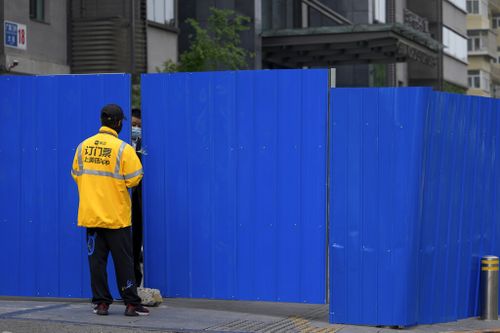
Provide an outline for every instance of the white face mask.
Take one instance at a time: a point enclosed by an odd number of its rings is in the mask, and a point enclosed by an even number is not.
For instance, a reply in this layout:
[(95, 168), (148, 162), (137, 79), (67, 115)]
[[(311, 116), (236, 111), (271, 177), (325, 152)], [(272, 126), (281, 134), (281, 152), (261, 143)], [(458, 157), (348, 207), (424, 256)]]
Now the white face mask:
[(136, 140), (141, 138), (142, 134), (142, 131), (141, 127), (135, 126), (133, 126), (132, 129), (132, 136), (131, 134), (132, 140), (136, 141)]

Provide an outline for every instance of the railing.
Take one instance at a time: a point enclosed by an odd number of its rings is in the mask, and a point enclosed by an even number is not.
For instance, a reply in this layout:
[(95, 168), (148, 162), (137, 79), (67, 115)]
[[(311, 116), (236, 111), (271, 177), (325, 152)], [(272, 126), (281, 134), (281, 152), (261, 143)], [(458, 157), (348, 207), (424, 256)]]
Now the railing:
[(403, 12), (404, 14), (404, 24), (409, 26), (416, 30), (421, 32), (428, 33), (429, 31), (429, 25), (428, 20), (420, 16), (405, 8)]

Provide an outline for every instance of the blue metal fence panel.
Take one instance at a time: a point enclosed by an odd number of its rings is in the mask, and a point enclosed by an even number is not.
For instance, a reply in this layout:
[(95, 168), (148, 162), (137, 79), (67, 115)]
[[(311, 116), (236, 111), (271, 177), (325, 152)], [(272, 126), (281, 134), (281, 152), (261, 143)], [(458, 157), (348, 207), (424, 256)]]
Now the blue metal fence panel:
[(421, 231), (419, 270), (419, 323), (428, 323), (449, 321), (479, 315), (479, 297), (480, 257), (489, 254), (500, 255), (498, 239), (499, 232), (498, 203), (498, 178), (500, 167), (498, 159), (500, 124), (500, 101), (494, 99), (434, 93), (430, 101), (426, 133), (424, 174), (422, 178), (423, 195), (420, 225)]
[[(327, 72), (322, 70), (256, 71), (143, 76), (145, 193), (145, 276), (147, 285), (160, 288), (166, 296), (321, 303), (325, 302), (326, 164)], [(500, 255), (498, 210), (500, 104), (498, 100), (438, 93), (422, 88), (387, 89), (335, 89), (331, 90), (330, 153), (330, 230), (331, 322), (379, 325), (407, 325), (448, 321), (478, 315), (479, 259), (484, 254)], [(0, 246), (0, 257), (10, 273), (0, 276), (0, 295), (62, 297), (86, 297), (90, 296), (84, 232), (76, 227), (77, 189), (68, 173), (77, 143), (96, 132), (101, 105), (112, 102), (130, 110), (130, 78), (126, 75), (101, 75), (97, 76), (0, 77), (0, 154), (4, 162), (0, 168), (0, 230), (4, 236)], [(130, 133), (124, 129), (120, 136), (128, 141)], [(112, 271), (110, 283), (117, 293)]]
[(330, 320), (335, 323), (406, 325), (416, 323), (417, 301), (412, 295), (417, 287), (416, 272), (416, 258), (418, 246), (418, 216), (424, 128), (426, 103), (430, 90), (422, 88), (406, 88), (402, 89), (333, 89), (331, 95), (331, 160), (330, 171), (331, 179), (330, 202), (331, 215), (330, 242), (331, 307)]
[(326, 132), (328, 74), (325, 70), (289, 70), (162, 74), (142, 76), (144, 146), (148, 155), (144, 155), (145, 281), (148, 286), (159, 288), (168, 297), (184, 297), (324, 303), (326, 296), (325, 265), (326, 259)]
[[(0, 232), (3, 236), (0, 245), (0, 261), (8, 271), (0, 275), (0, 296), (85, 297), (90, 296), (90, 287), (84, 230), (76, 226), (78, 199), (77, 189), (70, 175), (70, 171), (76, 146), (85, 138), (95, 133), (99, 127), (99, 111), (104, 104), (113, 102), (120, 105), (127, 111), (130, 107), (130, 75), (109, 75), (83, 76), (64, 75), (41, 77), (0, 76), (0, 154), (2, 161), (0, 168)], [(124, 130), (120, 137), (128, 140), (130, 133)], [(111, 284), (117, 296), (115, 281), (111, 279)]]
[(500, 169), (498, 154), (500, 126), (500, 100), (432, 92), (422, 88), (401, 89), (336, 89), (332, 91), (330, 194), (331, 224), (330, 244), (331, 298), (330, 321), (340, 323), (383, 325), (409, 325), (452, 321), (479, 315), (479, 258), (487, 254), (499, 255), (498, 180)]

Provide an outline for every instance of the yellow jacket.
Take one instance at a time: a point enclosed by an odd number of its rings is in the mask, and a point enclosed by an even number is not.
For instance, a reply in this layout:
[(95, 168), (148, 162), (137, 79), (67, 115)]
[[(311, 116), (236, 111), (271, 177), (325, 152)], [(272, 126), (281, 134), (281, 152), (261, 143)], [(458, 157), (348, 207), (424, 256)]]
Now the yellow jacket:
[(118, 138), (117, 132), (110, 128), (104, 126), (100, 128), (99, 133), (83, 141), (78, 147), (73, 160), (72, 175), (77, 184), (79, 193), (78, 226), (91, 228), (96, 227), (100, 228), (115, 229), (123, 228), (131, 225), (131, 203), (129, 193), (127, 189), (138, 185), (143, 176), (142, 165), (133, 147)]

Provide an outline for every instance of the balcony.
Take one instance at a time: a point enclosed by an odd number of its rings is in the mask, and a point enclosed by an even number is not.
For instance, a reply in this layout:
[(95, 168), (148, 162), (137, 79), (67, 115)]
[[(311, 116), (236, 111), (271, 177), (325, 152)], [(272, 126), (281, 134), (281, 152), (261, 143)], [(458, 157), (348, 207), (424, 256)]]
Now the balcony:
[(469, 40), (468, 41), (468, 56), (490, 56), (491, 58), (495, 58), (497, 54), (497, 34), (492, 30), (469, 30), (468, 33)]
[(429, 25), (428, 20), (420, 16), (405, 8), (404, 11), (404, 24), (420, 32), (427, 33), (429, 33)]
[(410, 59), (431, 66), (436, 66), (438, 58), (438, 52), (443, 46), (427, 34), (419, 32), (414, 29), (400, 23), (392, 24), (356, 25), (311, 28), (303, 29), (288, 29), (262, 32), (263, 61), (271, 68), (333, 67), (338, 65), (359, 64), (390, 63), (406, 62)]
[(467, 25), (467, 29), (470, 30), (477, 30), (488, 29), (491, 27), (491, 23), (488, 17), (489, 16), (473, 14), (468, 14), (466, 19)]
[[(284, 29), (278, 24), (275, 29), (263, 29), (262, 36), (262, 58), (266, 67), (271, 68), (333, 67), (341, 65), (390, 63), (407, 62), (411, 60), (433, 67), (437, 65), (440, 51), (444, 46), (429, 34), (429, 24), (427, 20), (408, 10), (404, 11), (404, 23), (354, 24), (318, 0), (302, 0), (303, 8), (313, 9), (338, 24), (318, 27), (312, 27), (305, 24), (300, 28), (295, 27)], [(380, 22), (386, 21), (381, 14)], [(375, 21), (379, 20), (374, 16)]]

